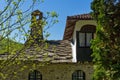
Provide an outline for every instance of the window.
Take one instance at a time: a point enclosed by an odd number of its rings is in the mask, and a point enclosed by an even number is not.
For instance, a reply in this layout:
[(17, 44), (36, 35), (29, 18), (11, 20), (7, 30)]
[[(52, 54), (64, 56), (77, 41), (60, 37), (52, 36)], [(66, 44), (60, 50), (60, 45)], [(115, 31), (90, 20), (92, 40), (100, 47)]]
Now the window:
[(85, 33), (79, 33), (79, 46), (85, 46)]
[(83, 71), (79, 70), (75, 71), (72, 75), (72, 80), (85, 80), (85, 73)]
[(79, 46), (82, 47), (89, 47), (90, 46), (90, 42), (93, 38), (94, 33), (87, 33), (79, 32)]
[(90, 46), (90, 42), (93, 38), (93, 34), (95, 33), (86, 33), (86, 46)]
[(78, 39), (78, 43), (79, 47), (89, 47), (90, 45), (90, 41), (94, 38), (94, 34), (96, 30), (96, 27), (92, 25), (86, 25), (82, 27), (80, 31), (78, 31), (77, 35)]
[(40, 72), (36, 70), (35, 70), (29, 73), (29, 80), (42, 80), (42, 76)]

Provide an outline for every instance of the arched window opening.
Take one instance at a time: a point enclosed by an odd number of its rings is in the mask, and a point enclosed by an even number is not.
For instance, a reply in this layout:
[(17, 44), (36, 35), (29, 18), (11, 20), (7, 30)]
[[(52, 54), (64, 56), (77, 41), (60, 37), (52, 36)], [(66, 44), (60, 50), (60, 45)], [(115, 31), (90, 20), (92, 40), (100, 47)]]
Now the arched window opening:
[(29, 80), (42, 80), (42, 76), (40, 72), (36, 70), (35, 70), (29, 73)]
[(39, 20), (40, 16), (38, 14), (36, 17), (36, 20)]
[(79, 70), (75, 71), (72, 75), (72, 80), (85, 80), (85, 73), (83, 71)]
[(96, 27), (92, 25), (85, 25), (85, 27), (84, 25), (78, 33), (78, 46), (81, 47), (90, 47), (91, 43), (90, 45), (90, 41), (94, 38), (94, 34), (96, 30)]

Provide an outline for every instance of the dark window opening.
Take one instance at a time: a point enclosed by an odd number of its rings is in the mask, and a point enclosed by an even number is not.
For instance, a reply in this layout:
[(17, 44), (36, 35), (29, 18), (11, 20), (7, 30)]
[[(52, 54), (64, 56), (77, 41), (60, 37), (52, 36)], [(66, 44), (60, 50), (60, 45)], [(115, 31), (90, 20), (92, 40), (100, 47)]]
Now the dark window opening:
[(94, 36), (96, 29), (96, 27), (92, 25), (86, 25), (84, 26), (80, 29), (81, 30), (76, 32), (77, 36), (76, 34), (77, 42), (76, 48), (77, 46), (76, 50), (77, 56), (76, 55), (77, 61), (92, 61), (92, 56), (91, 58), (92, 50), (93, 49), (90, 49), (91, 44), (91, 40), (95, 37)]
[(79, 70), (75, 71), (72, 75), (72, 80), (85, 80), (85, 73), (83, 71)]
[(90, 47), (91, 43), (90, 45), (90, 41), (94, 38), (94, 34), (96, 30), (95, 26), (91, 25), (86, 25), (82, 27), (81, 30), (77, 32), (78, 42), (78, 47)]
[(29, 80), (42, 80), (42, 76), (40, 72), (36, 70), (35, 70), (29, 73)]
[(94, 33), (87, 33), (79, 32), (78, 36), (79, 34), (79, 47), (90, 47), (90, 41), (93, 39), (94, 35), (93, 37)]

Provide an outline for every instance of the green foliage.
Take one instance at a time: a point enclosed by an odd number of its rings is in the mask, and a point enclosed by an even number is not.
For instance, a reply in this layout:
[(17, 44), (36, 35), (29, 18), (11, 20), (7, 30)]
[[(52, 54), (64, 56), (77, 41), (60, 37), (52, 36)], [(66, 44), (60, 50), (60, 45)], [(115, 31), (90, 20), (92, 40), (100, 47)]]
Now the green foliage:
[(92, 41), (92, 45), (91, 47), (93, 50), (93, 55), (92, 53), (94, 63), (94, 67), (95, 71), (94, 70), (93, 80), (120, 80), (120, 14), (120, 1), (118, 0), (93, 0), (91, 7), (93, 11), (93, 15), (94, 17), (97, 21), (98, 27), (97, 25), (96, 38)]
[(8, 38), (6, 38), (0, 41), (0, 54), (2, 54), (9, 53), (7, 54), (11, 53), (15, 53), (23, 47), (23, 44), (16, 42)]
[[(43, 50), (45, 50), (48, 48), (48, 44), (46, 41), (46, 40), (50, 34), (46, 31), (48, 29), (58, 22), (57, 18), (58, 16), (58, 15), (55, 11), (49, 12), (47, 14), (47, 18), (45, 15), (43, 19), (41, 14), (39, 17), (35, 15), (34, 16), (30, 13), (32, 12), (34, 8), (33, 8), (36, 4), (38, 5), (39, 3), (45, 1), (43, 0), (30, 0), (29, 2), (32, 4), (28, 4), (28, 1), (29, 0), (2, 0), (2, 1), (0, 1), (1, 5), (3, 1), (4, 4), (0, 10), (0, 80), (8, 80), (8, 78), (11, 80), (18, 80), (20, 75), (24, 75), (22, 74), (27, 71), (24, 70), (32, 70), (36, 69), (37, 66), (42, 66), (49, 62), (39, 63), (39, 65), (36, 58), (38, 57), (38, 52), (39, 54), (43, 53)], [(45, 52), (44, 51), (44, 55), (43, 60), (48, 61), (50, 60), (47, 58), (48, 54), (49, 53)], [(42, 32), (44, 32), (44, 37), (46, 38), (42, 39), (42, 35), (43, 36)], [(26, 43), (24, 45), (18, 42), (20, 42), (21, 41)], [(25, 42), (26, 38), (28, 40)], [(27, 5), (27, 7), (23, 7)], [(36, 11), (40, 12), (37, 10), (36, 10)], [(31, 29), (30, 31), (29, 28)], [(30, 25), (30, 27), (28, 26)]]

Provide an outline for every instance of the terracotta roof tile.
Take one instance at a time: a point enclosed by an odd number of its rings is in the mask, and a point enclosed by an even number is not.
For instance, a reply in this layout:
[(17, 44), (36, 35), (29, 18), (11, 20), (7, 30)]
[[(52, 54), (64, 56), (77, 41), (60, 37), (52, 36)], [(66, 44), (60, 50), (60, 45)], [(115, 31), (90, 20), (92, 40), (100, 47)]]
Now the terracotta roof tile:
[(72, 20), (74, 19), (81, 20), (90, 20), (94, 18), (89, 14), (82, 14), (80, 15), (68, 16), (67, 19), (69, 20), (73, 19)]
[(66, 26), (64, 33), (63, 40), (70, 40), (72, 35), (73, 35), (74, 28), (77, 21), (80, 20), (93, 20), (93, 17), (89, 14), (81, 14), (79, 15), (69, 16), (67, 17)]

